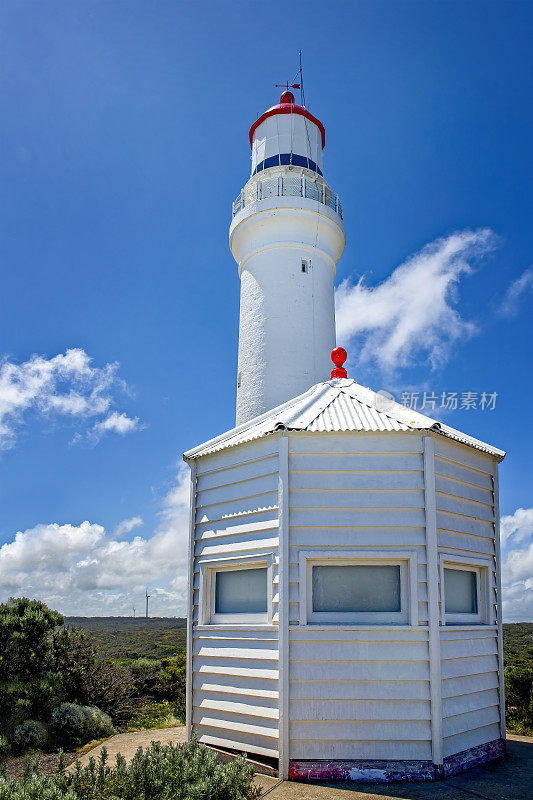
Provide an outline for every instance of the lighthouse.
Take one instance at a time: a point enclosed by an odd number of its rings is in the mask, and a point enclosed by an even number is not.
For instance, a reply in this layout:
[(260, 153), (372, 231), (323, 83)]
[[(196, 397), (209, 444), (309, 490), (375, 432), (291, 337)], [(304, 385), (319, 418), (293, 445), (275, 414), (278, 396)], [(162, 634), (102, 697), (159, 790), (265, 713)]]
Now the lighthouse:
[(341, 203), (323, 176), (324, 125), (304, 107), (296, 103), (293, 93), (288, 90), (281, 95), (279, 103), (266, 111), (252, 124), (249, 134), (251, 150), (251, 176), (233, 204), (233, 216), (229, 235), (230, 247), (237, 264), (241, 283), (236, 418), (237, 426), (305, 391), (312, 385), (328, 378), (331, 351), (335, 344), (334, 283), (336, 265), (344, 249), (345, 239)]
[(186, 733), (222, 753), (243, 753), (285, 779), (432, 780), (450, 776), (504, 754), (505, 734), (498, 488), (498, 466), (506, 453), (423, 414), (387, 400), (345, 372), (346, 352), (335, 345), (333, 290), (335, 267), (345, 245), (342, 206), (323, 176), (324, 125), (287, 92), (251, 126), (252, 174), (233, 205), (229, 242), (241, 280), (236, 426), (183, 454), (191, 470), (187, 652)]

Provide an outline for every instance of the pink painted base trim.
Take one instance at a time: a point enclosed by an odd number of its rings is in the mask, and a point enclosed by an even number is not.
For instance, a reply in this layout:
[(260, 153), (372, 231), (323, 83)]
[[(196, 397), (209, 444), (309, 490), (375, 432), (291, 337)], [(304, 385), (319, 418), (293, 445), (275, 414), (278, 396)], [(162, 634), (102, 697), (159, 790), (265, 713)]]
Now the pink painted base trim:
[(446, 758), (443, 765), (443, 777), (448, 778), (472, 768), (505, 755), (505, 741), (502, 739), (498, 739), (486, 744), (475, 747)]
[(384, 782), (398, 781), (405, 782), (442, 780), (504, 755), (505, 751), (505, 742), (500, 739), (445, 758), (443, 765), (436, 765), (429, 761), (355, 760), (338, 761), (334, 760), (298, 761), (290, 761), (289, 780), (312, 781), (321, 780), (334, 781), (338, 780)]

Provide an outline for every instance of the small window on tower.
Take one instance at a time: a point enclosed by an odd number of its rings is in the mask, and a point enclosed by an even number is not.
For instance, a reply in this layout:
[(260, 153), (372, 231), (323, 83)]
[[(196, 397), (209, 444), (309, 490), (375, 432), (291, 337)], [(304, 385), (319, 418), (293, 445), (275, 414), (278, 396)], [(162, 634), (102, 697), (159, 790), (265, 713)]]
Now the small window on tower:
[(302, 273), (307, 273), (309, 272), (310, 262), (306, 260), (302, 260), (301, 265), (301, 269)]
[(237, 381), (237, 387), (239, 388), (241, 385), (241, 371), (238, 372)]

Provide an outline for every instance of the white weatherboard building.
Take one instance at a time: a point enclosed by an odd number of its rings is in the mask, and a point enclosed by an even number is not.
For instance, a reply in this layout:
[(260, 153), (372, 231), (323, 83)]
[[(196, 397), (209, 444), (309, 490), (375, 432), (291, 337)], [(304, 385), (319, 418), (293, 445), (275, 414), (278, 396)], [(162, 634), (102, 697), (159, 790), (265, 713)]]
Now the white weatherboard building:
[(229, 241), (242, 278), (236, 428), (184, 454), (192, 472), (188, 652), (187, 725), (205, 744), (270, 762), (282, 777), (433, 780), (503, 754), (505, 735), (498, 514), (498, 465), (505, 453), (415, 411), (402, 407), (345, 377), (328, 380), (328, 354), (334, 344), (333, 277), (345, 241), (341, 206), (322, 176), (323, 126), (287, 93), (251, 127), (252, 175), (234, 205)]

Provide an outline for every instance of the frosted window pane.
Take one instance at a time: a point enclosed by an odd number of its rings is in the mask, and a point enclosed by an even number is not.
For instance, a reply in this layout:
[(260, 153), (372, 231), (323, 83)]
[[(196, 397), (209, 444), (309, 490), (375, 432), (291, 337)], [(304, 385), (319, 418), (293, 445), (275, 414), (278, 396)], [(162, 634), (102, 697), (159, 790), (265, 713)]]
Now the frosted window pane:
[(400, 579), (400, 566), (350, 565), (342, 566), (312, 566), (313, 612), (401, 612)]
[(259, 613), (267, 611), (267, 568), (257, 568), (255, 569), (221, 571), (216, 573), (215, 590), (215, 613)]
[(448, 613), (465, 613), (476, 614), (478, 610), (476, 572), (467, 570), (458, 570), (446, 568), (444, 570), (445, 596), (445, 611)]

